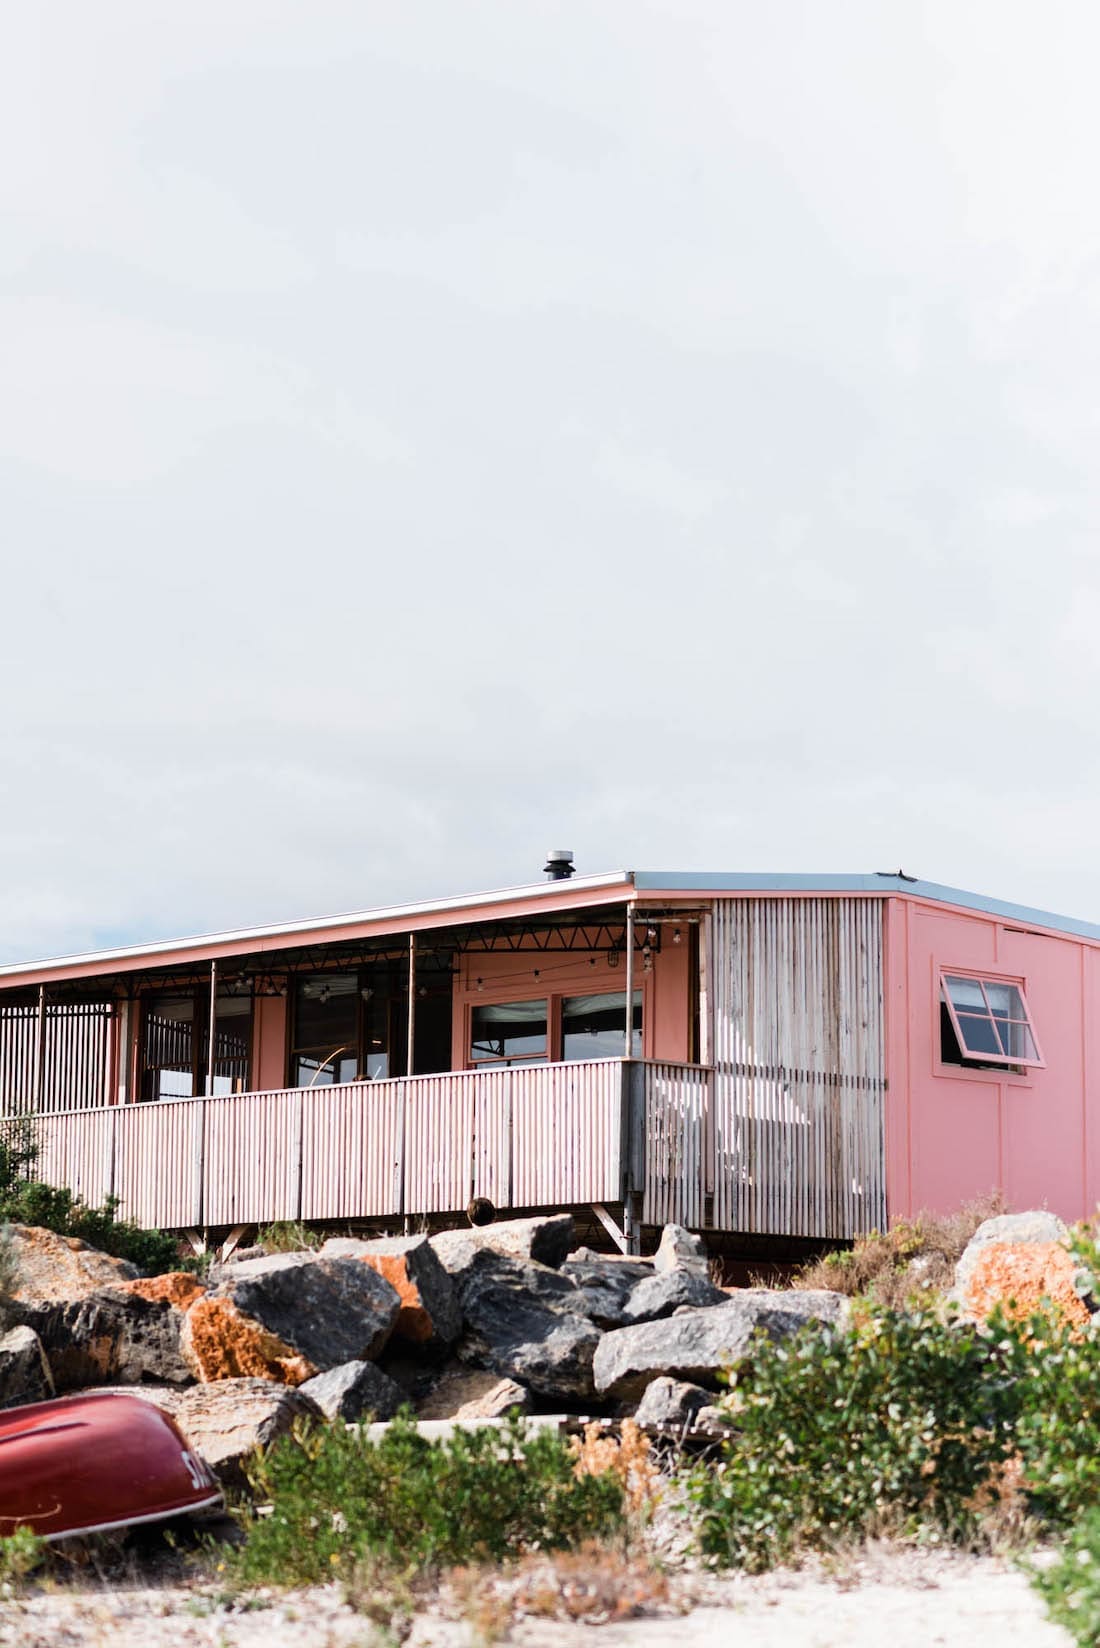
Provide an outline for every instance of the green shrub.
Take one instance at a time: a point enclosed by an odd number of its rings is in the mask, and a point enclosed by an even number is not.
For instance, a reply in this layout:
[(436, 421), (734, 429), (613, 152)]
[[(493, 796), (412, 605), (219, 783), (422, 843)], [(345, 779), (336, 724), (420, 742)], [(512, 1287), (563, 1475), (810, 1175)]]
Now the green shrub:
[(0, 1537), (0, 1585), (6, 1589), (15, 1589), (43, 1559), (48, 1548), (46, 1542), (25, 1526), (17, 1526), (10, 1535)]
[(866, 1305), (848, 1332), (811, 1328), (780, 1344), (761, 1337), (736, 1375), (727, 1403), (738, 1428), (718, 1463), (696, 1470), (689, 1489), (700, 1513), (700, 1539), (705, 1554), (718, 1563), (762, 1569), (786, 1558), (800, 1545), (827, 1546), (844, 1537), (879, 1532), (970, 1540), (977, 1536), (983, 1501), (996, 1494), (1005, 1464), (1011, 1458), (1020, 1391), (1010, 1374), (1018, 1359), (1017, 1342), (930, 1311), (907, 1313)]
[(281, 1220), (264, 1226), (258, 1232), (257, 1243), (269, 1254), (301, 1251), (318, 1248), (324, 1240), (322, 1236), (299, 1220)]
[(505, 1558), (531, 1548), (561, 1549), (616, 1531), (624, 1518), (623, 1485), (615, 1474), (577, 1476), (566, 1441), (548, 1430), (529, 1432), (517, 1415), (504, 1427), (455, 1432), (448, 1440), (431, 1443), (419, 1436), (412, 1422), (403, 1415), (373, 1444), (358, 1429), (298, 1427), (250, 1466), (249, 1479), (255, 1500), (271, 1503), (269, 1514), (241, 1513), (248, 1540), (228, 1559), (237, 1577), (244, 1583), (306, 1584), (334, 1576), (346, 1580), (377, 1562), (407, 1573), (434, 1567)]
[(1032, 1583), (1044, 1600), (1052, 1619), (1067, 1630), (1081, 1648), (1094, 1648), (1100, 1638), (1100, 1507), (1094, 1506), (1072, 1529), (1055, 1562), (1045, 1570), (1030, 1566), (1028, 1570)]

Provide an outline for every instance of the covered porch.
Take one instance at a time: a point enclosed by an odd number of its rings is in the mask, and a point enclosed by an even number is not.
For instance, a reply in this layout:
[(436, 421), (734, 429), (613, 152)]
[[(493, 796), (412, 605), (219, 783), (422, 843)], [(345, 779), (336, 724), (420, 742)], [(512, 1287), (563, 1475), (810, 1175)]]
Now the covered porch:
[(628, 876), (574, 884), (124, 951), (0, 972), (0, 1115), (29, 1122), (39, 1146), (38, 1173), (95, 1204), (117, 1196), (121, 1214), (144, 1225), (191, 1232), (197, 1241), (272, 1220), (398, 1228), (417, 1220), (455, 1221), (475, 1202), (484, 1216), (546, 1208), (590, 1210), (620, 1247), (635, 1247), (642, 1228), (668, 1223), (743, 1236), (844, 1239), (884, 1222), (882, 983), (882, 908), (879, 899), (702, 897), (677, 891), (639, 893)]

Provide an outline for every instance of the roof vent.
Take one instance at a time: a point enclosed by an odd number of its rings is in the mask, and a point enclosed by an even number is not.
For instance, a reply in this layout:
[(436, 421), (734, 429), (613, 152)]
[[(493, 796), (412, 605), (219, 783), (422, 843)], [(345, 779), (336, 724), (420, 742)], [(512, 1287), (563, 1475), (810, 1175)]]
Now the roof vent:
[(549, 880), (557, 881), (567, 879), (574, 875), (575, 869), (572, 850), (554, 849), (548, 851), (544, 872)]

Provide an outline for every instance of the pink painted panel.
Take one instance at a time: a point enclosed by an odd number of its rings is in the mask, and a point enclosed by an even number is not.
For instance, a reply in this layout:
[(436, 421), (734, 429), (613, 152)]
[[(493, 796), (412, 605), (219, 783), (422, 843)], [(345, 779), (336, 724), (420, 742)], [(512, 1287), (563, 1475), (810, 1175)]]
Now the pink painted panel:
[[(919, 900), (895, 900), (892, 912), (888, 992), (888, 1046), (891, 1116), (888, 1123), (889, 1207), (892, 1218), (926, 1208), (944, 1212), (977, 1195), (1000, 1188), (1012, 1208), (1048, 1207), (1070, 1220), (1088, 1213), (1100, 1176), (1100, 1162), (1087, 1164), (1086, 1055), (1088, 1014), (1100, 1010), (1100, 972), (1093, 947), (1073, 938), (1013, 929), (992, 916), (923, 905)], [(1047, 1062), (1045, 1068), (1025, 1071), (973, 1071), (945, 1064), (939, 1056), (939, 978), (941, 969), (953, 967), (1021, 981)]]
[(252, 1088), (260, 1090), (276, 1090), (282, 1088), (287, 1077), (286, 1066), (287, 998), (278, 996), (257, 996), (254, 1003), (254, 1031)]
[(1083, 1014), (1080, 943), (1001, 927), (998, 936), (998, 971), (1024, 979), (1029, 1007), (1046, 1063), (1044, 1069), (1028, 1070), (1026, 1081), (1018, 1078), (1003, 1087), (1003, 1189), (1011, 1207), (1049, 1206), (1069, 1218), (1081, 1217), (1087, 1210), (1084, 1203), (1084, 1101)]
[(1082, 1046), (1085, 1074), (1083, 1098), (1083, 1197), (1085, 1209), (1090, 1215), (1100, 1204), (1100, 949), (1082, 945), (1082, 999), (1083, 1007)]

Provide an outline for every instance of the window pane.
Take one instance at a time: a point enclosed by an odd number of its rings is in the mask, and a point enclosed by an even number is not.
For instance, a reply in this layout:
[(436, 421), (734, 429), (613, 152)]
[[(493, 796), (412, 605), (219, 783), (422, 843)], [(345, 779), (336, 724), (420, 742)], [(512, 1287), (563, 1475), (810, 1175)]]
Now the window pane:
[(987, 1054), (1002, 1055), (1004, 1051), (991, 1018), (987, 1015), (979, 1016), (960, 1012), (957, 1016), (964, 1045), (963, 1051), (972, 1057)]
[(1023, 1020), (1025, 1016), (1019, 990), (1015, 985), (987, 981), (985, 987), (990, 1006), (995, 1016)]
[(1029, 1025), (1025, 1022), (1012, 1021), (1006, 1022), (998, 1021), (998, 1027), (1007, 1052), (1013, 1058), (1020, 1061), (1038, 1062), (1038, 1052)]
[(976, 1010), (984, 1014), (988, 1012), (980, 981), (951, 976), (947, 976), (945, 981), (951, 1000), (957, 1009), (968, 1010)]
[(536, 1062), (545, 1060), (547, 1051), (547, 1001), (540, 1000), (503, 1004), (478, 1004), (472, 1011), (471, 1060), (475, 1063), (497, 1060)]
[[(565, 998), (562, 1007), (563, 1060), (573, 1060), (624, 1056), (626, 993), (621, 991)], [(642, 1056), (642, 991), (637, 989), (633, 996), (632, 1031), (632, 1056)]]

